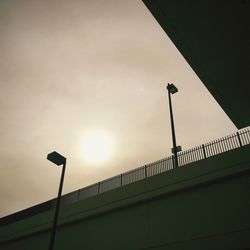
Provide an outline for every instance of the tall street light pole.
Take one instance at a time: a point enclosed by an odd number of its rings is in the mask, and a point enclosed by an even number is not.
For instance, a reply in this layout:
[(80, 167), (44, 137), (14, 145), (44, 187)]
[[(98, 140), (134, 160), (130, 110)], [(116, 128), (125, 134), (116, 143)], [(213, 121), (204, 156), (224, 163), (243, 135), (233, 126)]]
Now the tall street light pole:
[(177, 148), (176, 144), (176, 140), (175, 131), (174, 122), (172, 106), (171, 98), (171, 94), (177, 93), (178, 91), (178, 90), (174, 84), (169, 84), (169, 82), (167, 86), (169, 101), (170, 114), (171, 126), (172, 135), (173, 145), (174, 162), (174, 167), (177, 168), (178, 166)]
[(56, 201), (56, 205), (53, 223), (53, 225), (50, 238), (49, 246), (49, 250), (53, 250), (56, 232), (57, 225), (59, 212), (61, 197), (63, 186), (64, 177), (65, 173), (66, 165), (66, 158), (55, 151), (47, 155), (47, 159), (53, 163), (59, 166), (62, 165), (62, 170), (59, 188), (58, 192), (58, 196)]

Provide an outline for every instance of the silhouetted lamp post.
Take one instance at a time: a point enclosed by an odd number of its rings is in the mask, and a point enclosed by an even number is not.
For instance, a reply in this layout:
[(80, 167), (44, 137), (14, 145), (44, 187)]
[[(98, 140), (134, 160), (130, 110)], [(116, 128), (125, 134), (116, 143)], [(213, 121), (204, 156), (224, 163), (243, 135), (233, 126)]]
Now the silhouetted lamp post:
[(177, 147), (176, 144), (175, 129), (174, 124), (173, 114), (171, 98), (171, 94), (174, 94), (178, 92), (178, 91), (177, 87), (173, 84), (169, 84), (169, 82), (167, 86), (169, 101), (170, 114), (171, 126), (172, 133), (173, 147), (172, 152), (174, 155), (174, 167), (178, 167), (178, 161), (177, 152), (182, 150), (180, 146)]
[(66, 158), (61, 155), (55, 151), (47, 155), (47, 159), (58, 166), (63, 165), (62, 168), (61, 178), (58, 192), (58, 196), (56, 201), (56, 205), (54, 217), (52, 230), (50, 238), (49, 246), (49, 250), (53, 250), (57, 225), (59, 211), (61, 198), (62, 191), (63, 185), (64, 177), (66, 166)]

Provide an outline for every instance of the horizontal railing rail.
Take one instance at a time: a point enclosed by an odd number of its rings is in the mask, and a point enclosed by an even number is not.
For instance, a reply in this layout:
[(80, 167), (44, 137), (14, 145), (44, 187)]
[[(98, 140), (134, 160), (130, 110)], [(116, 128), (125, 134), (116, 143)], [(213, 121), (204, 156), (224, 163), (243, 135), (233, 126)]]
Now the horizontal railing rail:
[[(62, 206), (73, 203), (77, 201), (89, 198), (103, 193), (150, 177), (174, 169), (174, 159), (172, 155), (168, 157), (159, 160), (110, 178), (97, 183), (64, 195), (62, 196), (61, 205)], [(246, 128), (235, 133), (221, 138), (181, 152), (177, 154), (179, 168), (197, 161), (203, 160), (210, 157), (250, 144), (250, 130)], [(55, 204), (55, 199), (53, 199), (43, 203), (2, 218), (0, 220), (0, 225), (7, 224), (17, 220), (17, 218), (22, 219), (50, 209), (54, 208)]]

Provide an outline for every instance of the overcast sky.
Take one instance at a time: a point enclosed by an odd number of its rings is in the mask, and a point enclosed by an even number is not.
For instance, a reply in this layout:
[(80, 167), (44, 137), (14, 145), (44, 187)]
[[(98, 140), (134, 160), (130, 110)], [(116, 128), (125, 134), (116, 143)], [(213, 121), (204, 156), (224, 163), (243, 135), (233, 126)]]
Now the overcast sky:
[[(0, 136), (1, 140), (0, 151), (1, 162), (0, 169), (0, 217), (56, 197), (61, 170), (46, 160), (47, 153), (56, 150), (68, 158), (64, 187), (64, 194), (169, 155), (172, 144), (166, 87), (168, 82), (173, 82), (180, 90), (173, 97), (177, 142), (184, 150), (234, 132), (236, 128), (205, 87), (144, 5), (141, 0), (72, 0), (37, 1), (33, 0), (1, 0), (0, 5), (0, 122)], [(102, 134), (110, 143), (110, 151), (105, 160), (95, 163), (89, 161), (84, 148), (87, 136), (97, 133)]]

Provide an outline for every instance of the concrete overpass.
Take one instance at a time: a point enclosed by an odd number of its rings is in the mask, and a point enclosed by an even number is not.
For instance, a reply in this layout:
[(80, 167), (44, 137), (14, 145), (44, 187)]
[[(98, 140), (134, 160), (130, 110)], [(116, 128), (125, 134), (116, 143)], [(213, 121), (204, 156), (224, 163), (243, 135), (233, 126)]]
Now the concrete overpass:
[[(121, 250), (146, 249), (172, 250), (179, 249), (233, 249), (237, 250), (250, 249), (250, 204), (249, 200), (250, 194), (250, 145), (246, 144), (229, 151), (185, 165), (177, 169), (173, 169), (97, 195), (63, 206), (60, 214), (59, 227), (56, 238), (55, 249), (84, 249), (88, 250), (117, 249)], [(43, 250), (48, 248), (49, 237), (53, 215), (53, 210), (49, 210), (9, 223), (2, 224), (0, 228), (0, 250), (27, 250), (32, 249)]]

